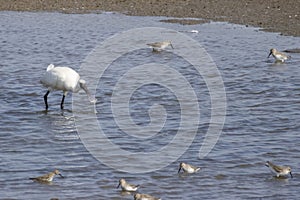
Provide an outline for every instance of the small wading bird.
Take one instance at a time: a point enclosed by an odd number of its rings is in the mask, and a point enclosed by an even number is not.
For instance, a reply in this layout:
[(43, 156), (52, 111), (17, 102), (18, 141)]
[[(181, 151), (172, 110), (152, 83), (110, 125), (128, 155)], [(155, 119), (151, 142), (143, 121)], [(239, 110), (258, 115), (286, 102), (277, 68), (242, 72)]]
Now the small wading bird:
[(162, 200), (159, 198), (157, 198), (147, 194), (142, 194), (136, 193), (134, 196), (134, 200)]
[(91, 96), (86, 86), (86, 82), (84, 80), (80, 79), (80, 77), (78, 73), (72, 69), (68, 67), (56, 67), (55, 68), (53, 64), (50, 64), (47, 68), (47, 70), (43, 77), (42, 76), (41, 82), (44, 86), (48, 88), (48, 90), (44, 96), (44, 101), (46, 106), (46, 110), (48, 110), (48, 105), (47, 98), (50, 91), (55, 90), (59, 90), (63, 91), (63, 96), (61, 102), (61, 109), (65, 108), (64, 107), (64, 101), (65, 97), (69, 91), (75, 93), (76, 93), (81, 89), (83, 89), (86, 93), (91, 103), (95, 103), (96, 99), (92, 97)]
[(270, 48), (270, 54), (269, 52), (268, 58), (269, 58), (271, 54), (276, 60), (277, 61), (284, 62), (286, 60), (291, 58), (292, 57), (288, 56), (285, 54), (276, 50), (277, 49), (272, 48), (271, 50)]
[(178, 173), (179, 173), (181, 169), (186, 173), (194, 173), (200, 170), (200, 168), (198, 167), (192, 166), (192, 165), (181, 162), (179, 166), (179, 168)]
[(122, 190), (125, 191), (129, 192), (133, 192), (137, 191), (137, 189), (141, 186), (139, 185), (133, 185), (126, 182), (125, 179), (121, 179), (120, 178), (119, 183), (117, 187), (118, 189), (121, 185)]
[(174, 49), (172, 44), (171, 41), (165, 41), (161, 42), (158, 42), (146, 44), (151, 47), (152, 47), (153, 51), (160, 51), (164, 49), (169, 46), (173, 47), (171, 48)]
[(59, 170), (55, 169), (57, 170), (54, 170), (54, 171), (42, 176), (37, 177), (33, 178), (30, 178), (28, 179), (36, 181), (41, 182), (52, 182), (53, 179), (55, 175), (59, 175), (60, 177), (65, 178), (60, 174)]
[(288, 166), (278, 166), (268, 161), (267, 161), (265, 165), (272, 171), (270, 172), (273, 172), (276, 176), (277, 177), (282, 176), (286, 176), (284, 175), (290, 174), (291, 178), (293, 178), (291, 170), (292, 169)]

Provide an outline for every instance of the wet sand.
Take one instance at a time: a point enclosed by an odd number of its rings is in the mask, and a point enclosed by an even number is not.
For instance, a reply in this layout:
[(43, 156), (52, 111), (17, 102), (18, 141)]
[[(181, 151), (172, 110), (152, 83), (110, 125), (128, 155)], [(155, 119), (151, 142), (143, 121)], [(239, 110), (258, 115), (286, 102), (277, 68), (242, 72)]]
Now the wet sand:
[(0, 10), (19, 11), (55, 11), (67, 13), (85, 13), (107, 11), (115, 11), (130, 15), (145, 16), (163, 16), (183, 18), (201, 18), (204, 20), (179, 20), (177, 19), (166, 21), (172, 23), (176, 23), (189, 24), (206, 22), (211, 20), (216, 21), (225, 21), (233, 23), (259, 27), (267, 31), (279, 32), (284, 35), (300, 36), (300, 0), (289, 0), (285, 1), (277, 0), (270, 0), (266, 1), (256, 0), (243, 0), (239, 1), (233, 0), (77, 0), (79, 1), (71, 0), (0, 0)]

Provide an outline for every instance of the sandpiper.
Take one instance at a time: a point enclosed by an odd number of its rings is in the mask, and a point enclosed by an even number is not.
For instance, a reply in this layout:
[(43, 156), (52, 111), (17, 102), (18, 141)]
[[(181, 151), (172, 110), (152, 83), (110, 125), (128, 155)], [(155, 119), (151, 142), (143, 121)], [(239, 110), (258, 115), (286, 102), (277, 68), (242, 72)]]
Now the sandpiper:
[(137, 189), (141, 186), (139, 185), (133, 185), (126, 182), (125, 179), (124, 180), (123, 178), (119, 180), (119, 183), (117, 187), (118, 189), (121, 185), (122, 190), (125, 191), (129, 192), (133, 192), (137, 191)]
[(283, 62), (291, 57), (289, 56), (288, 56), (285, 54), (276, 50), (277, 49), (272, 48), (271, 50), (270, 48), (270, 54), (269, 52), (268, 58), (269, 58), (271, 54), (276, 60), (277, 61)]
[(276, 174), (277, 177), (282, 176), (286, 176), (284, 175), (290, 174), (291, 178), (293, 178), (291, 170), (292, 169), (288, 166), (278, 166), (274, 164), (269, 161), (267, 161), (265, 165), (275, 174)]
[(134, 200), (161, 200), (161, 198), (157, 198), (147, 194), (142, 194), (136, 193), (134, 196)]
[(196, 167), (189, 164), (188, 164), (181, 162), (179, 166), (178, 174), (182, 168), (184, 172), (189, 173), (194, 173), (200, 170), (200, 167)]
[(37, 177), (33, 178), (30, 178), (28, 179), (36, 181), (41, 182), (52, 182), (53, 179), (55, 175), (58, 175), (62, 177), (63, 179), (64, 177), (60, 174), (59, 170), (55, 169), (57, 170), (53, 170), (55, 171), (49, 173), (42, 176)]
[(162, 41), (164, 42), (160, 42), (150, 43), (146, 45), (153, 47), (151, 48), (153, 48), (153, 51), (160, 51), (164, 49), (169, 46), (173, 47), (171, 48), (174, 49), (173, 45), (172, 45), (171, 41)]

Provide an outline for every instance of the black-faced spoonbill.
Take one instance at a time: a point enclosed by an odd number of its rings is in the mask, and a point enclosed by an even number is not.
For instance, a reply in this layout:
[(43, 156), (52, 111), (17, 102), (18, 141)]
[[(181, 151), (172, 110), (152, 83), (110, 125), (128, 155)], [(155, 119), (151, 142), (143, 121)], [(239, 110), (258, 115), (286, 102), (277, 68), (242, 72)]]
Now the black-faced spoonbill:
[(61, 67), (57, 66), (56, 68), (53, 64), (50, 64), (47, 68), (47, 70), (43, 77), (42, 76), (41, 82), (44, 86), (48, 88), (48, 90), (44, 96), (44, 101), (46, 106), (46, 110), (48, 110), (48, 108), (47, 97), (51, 90), (62, 90), (63, 92), (63, 96), (61, 102), (61, 109), (63, 109), (64, 105), (63, 106), (65, 97), (69, 91), (75, 93), (76, 93), (81, 89), (83, 89), (86, 93), (90, 101), (90, 102), (95, 103), (96, 99), (92, 97), (91, 96), (88, 89), (87, 88), (84, 80), (80, 79), (80, 77), (78, 73), (72, 69), (68, 67)]

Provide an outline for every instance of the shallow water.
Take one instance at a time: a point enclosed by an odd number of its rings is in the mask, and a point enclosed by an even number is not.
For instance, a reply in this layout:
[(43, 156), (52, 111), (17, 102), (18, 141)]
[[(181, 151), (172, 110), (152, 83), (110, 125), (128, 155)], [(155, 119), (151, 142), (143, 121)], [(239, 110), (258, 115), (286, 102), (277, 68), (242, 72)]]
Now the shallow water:
[[(49, 199), (55, 197), (62, 199), (133, 199), (132, 194), (121, 193), (116, 187), (120, 178), (124, 177), (130, 182), (142, 185), (139, 191), (167, 199), (271, 199), (299, 199), (299, 149), (300, 139), (298, 135), (300, 121), (299, 112), (300, 101), (299, 54), (292, 54), (292, 59), (284, 64), (274, 64), (272, 58), (266, 59), (270, 48), (286, 49), (299, 48), (300, 38), (281, 36), (279, 34), (262, 32), (254, 28), (224, 23), (211, 23), (200, 25), (185, 26), (158, 22), (163, 17), (134, 17), (111, 13), (75, 15), (52, 13), (0, 12), (0, 53), (1, 57), (0, 72), (1, 91), (0, 139), (0, 199)], [(130, 104), (131, 116), (134, 123), (143, 127), (150, 123), (149, 110), (153, 104), (163, 105), (167, 114), (163, 128), (147, 139), (136, 137), (119, 129), (111, 108), (111, 99), (116, 82), (134, 65), (154, 62), (171, 66), (182, 74), (194, 89), (199, 102), (200, 115), (198, 132), (192, 143), (178, 160), (170, 162), (168, 166), (148, 173), (126, 173), (105, 165), (92, 156), (81, 141), (80, 127), (76, 121), (77, 113), (72, 110), (72, 99), (70, 93), (65, 101), (65, 110), (61, 111), (59, 107), (62, 92), (52, 92), (48, 95), (50, 108), (48, 112), (44, 111), (43, 96), (47, 90), (38, 83), (48, 64), (65, 65), (78, 70), (95, 47), (113, 35), (134, 28), (141, 28), (145, 26), (167, 28), (186, 35), (197, 41), (204, 47), (218, 67), (225, 86), (227, 103), (226, 119), (222, 133), (212, 151), (204, 159), (199, 159), (199, 150), (208, 128), (212, 111), (211, 106), (210, 94), (205, 81), (190, 64), (180, 57), (173, 54), (181, 44), (174, 40), (174, 51), (170, 48), (160, 53), (154, 53), (146, 46), (117, 59), (101, 78), (96, 89), (95, 95), (98, 100), (96, 104), (97, 118), (106, 136), (114, 144), (130, 152), (142, 152), (146, 153), (159, 150), (168, 144), (175, 137), (182, 116), (181, 105), (172, 91), (157, 84), (144, 85), (133, 92)], [(267, 160), (292, 166), (294, 179), (275, 179), (264, 165)], [(56, 168), (60, 170), (65, 179), (57, 177), (51, 185), (35, 183), (27, 178), (47, 173)], [(202, 167), (201, 172), (191, 175), (177, 174), (178, 166), (181, 161)], [(105, 150), (101, 154), (109, 154), (113, 164), (127, 164), (128, 160)], [(183, 87), (179, 82), (175, 82), (178, 90)], [(146, 163), (141, 163), (136, 169), (142, 169)], [(113, 53), (108, 50), (104, 56), (108, 57)], [(170, 83), (174, 83), (173, 79), (165, 74)], [(134, 83), (136, 78), (131, 78), (128, 83)], [(122, 109), (122, 105), (117, 104), (115, 109)], [(190, 33), (191, 30), (199, 30), (199, 33)], [(194, 109), (188, 107), (187, 111), (192, 113)], [(195, 127), (191, 119), (189, 126)], [(85, 76), (88, 83), (92, 82)], [(182, 143), (177, 143), (179, 149)]]

